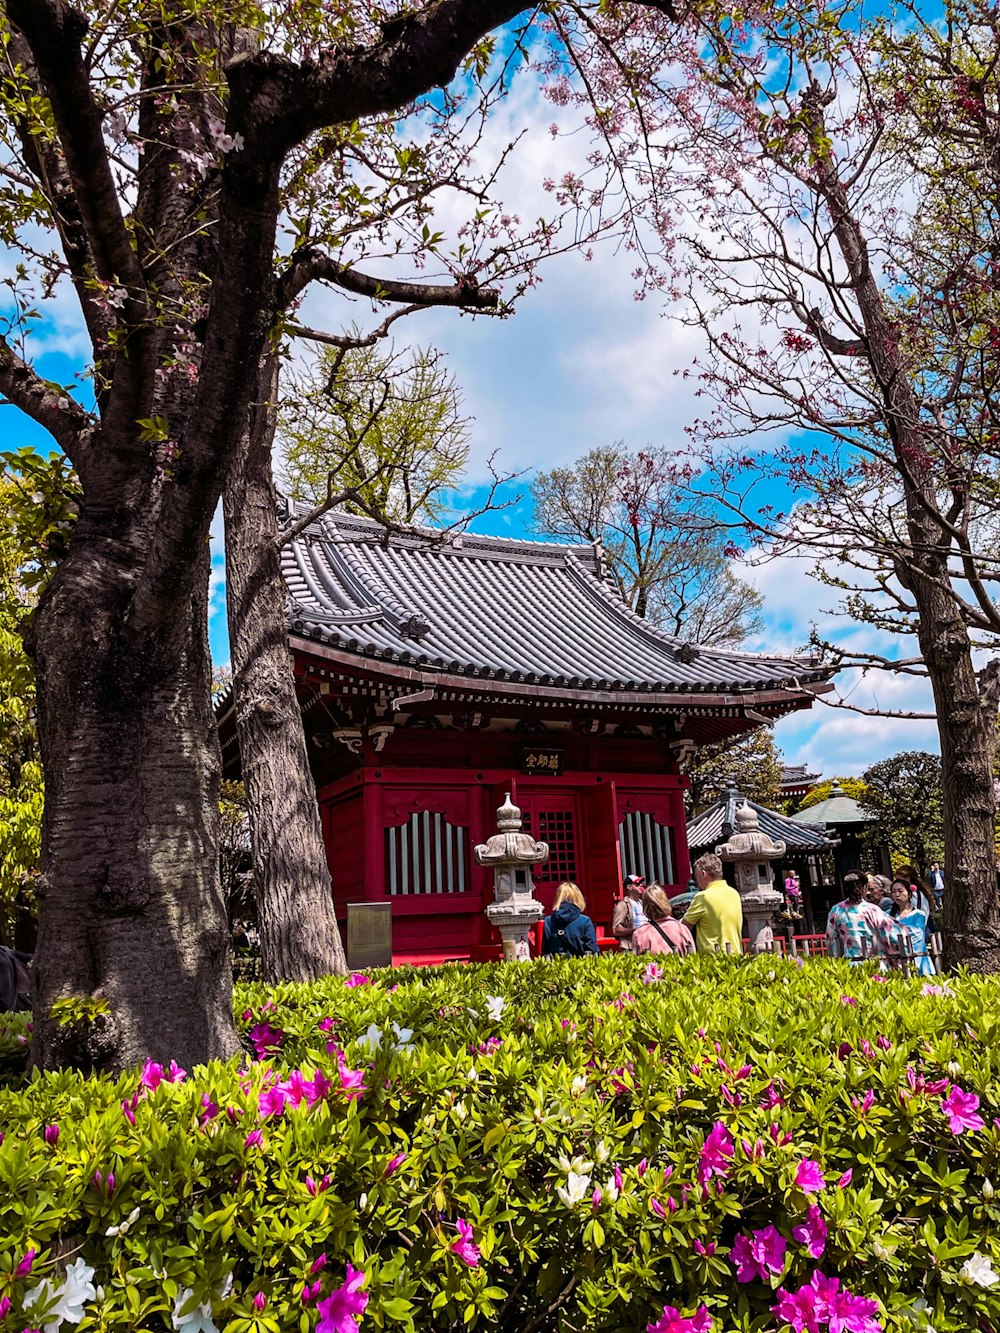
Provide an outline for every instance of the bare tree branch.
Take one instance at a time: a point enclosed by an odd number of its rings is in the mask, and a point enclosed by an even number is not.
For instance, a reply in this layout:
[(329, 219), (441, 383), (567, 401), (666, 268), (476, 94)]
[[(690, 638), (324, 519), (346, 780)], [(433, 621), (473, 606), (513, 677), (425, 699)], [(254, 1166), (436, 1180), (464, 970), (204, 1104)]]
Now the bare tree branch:
[(453, 284), (425, 284), (374, 277), (337, 261), (325, 253), (312, 249), (303, 249), (294, 256), (292, 263), (279, 282), (276, 303), (278, 310), (284, 310), (312, 282), (317, 280), (330, 282), (350, 292), (376, 300), (403, 303), (413, 306), (445, 306), (495, 311), (501, 298), (495, 289), (481, 288), (473, 276), (462, 278)]

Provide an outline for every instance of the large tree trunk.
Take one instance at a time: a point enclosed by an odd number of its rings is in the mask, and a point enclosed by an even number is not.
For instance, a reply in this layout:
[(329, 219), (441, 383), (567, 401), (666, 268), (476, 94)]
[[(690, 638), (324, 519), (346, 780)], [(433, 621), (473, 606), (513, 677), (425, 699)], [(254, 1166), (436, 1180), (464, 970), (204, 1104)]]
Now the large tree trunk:
[(247, 803), (264, 978), (271, 980), (308, 980), (347, 969), (335, 912), (314, 782), (311, 774), (288, 644), (277, 528), (277, 502), (271, 469), (278, 359), (272, 355), (263, 360), (258, 400), (251, 413), (248, 444), (229, 473), (223, 495), (226, 538), (227, 602), (237, 731)]
[(150, 1057), (186, 1065), (231, 1055), (239, 1048), (233, 1020), (227, 918), (217, 876), (216, 848), (220, 759), (210, 700), (210, 668), (205, 611), (209, 560), (206, 545), (188, 605), (156, 634), (138, 643), (121, 616), (134, 578), (134, 562), (124, 545), (87, 536), (83, 517), (71, 551), (40, 605), (31, 639), (37, 667), (39, 731), (46, 787), (38, 936), (34, 973), (33, 1059), (39, 1066), (118, 1071)]

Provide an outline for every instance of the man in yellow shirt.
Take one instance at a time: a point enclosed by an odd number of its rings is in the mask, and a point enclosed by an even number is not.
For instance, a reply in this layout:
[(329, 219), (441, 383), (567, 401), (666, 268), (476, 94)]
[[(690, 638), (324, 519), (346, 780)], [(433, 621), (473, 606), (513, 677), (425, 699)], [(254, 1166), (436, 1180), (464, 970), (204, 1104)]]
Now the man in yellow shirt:
[(740, 894), (722, 878), (722, 862), (716, 854), (706, 853), (694, 863), (693, 872), (699, 891), (693, 899), (683, 919), (684, 924), (697, 928), (697, 949), (699, 953), (727, 952), (737, 956), (741, 953), (742, 903)]

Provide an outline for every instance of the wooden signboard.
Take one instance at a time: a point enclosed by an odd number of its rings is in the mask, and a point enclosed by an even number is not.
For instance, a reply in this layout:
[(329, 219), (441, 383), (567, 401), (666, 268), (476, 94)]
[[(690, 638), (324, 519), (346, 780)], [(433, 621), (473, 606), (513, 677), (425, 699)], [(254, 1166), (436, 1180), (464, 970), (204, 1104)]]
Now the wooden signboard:
[(347, 909), (347, 960), (349, 968), (353, 970), (392, 965), (392, 924), (390, 903), (367, 903), (349, 903)]
[(559, 776), (562, 772), (562, 764), (563, 756), (562, 751), (532, 747), (525, 749), (522, 753), (522, 771), (526, 774), (536, 774), (550, 776)]

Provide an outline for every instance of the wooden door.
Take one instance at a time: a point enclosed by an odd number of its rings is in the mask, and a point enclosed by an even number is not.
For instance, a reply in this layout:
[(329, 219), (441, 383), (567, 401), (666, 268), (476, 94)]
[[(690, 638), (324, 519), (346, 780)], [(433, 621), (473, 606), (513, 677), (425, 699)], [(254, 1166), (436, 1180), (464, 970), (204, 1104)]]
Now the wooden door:
[(518, 803), (522, 811), (523, 828), (537, 840), (546, 842), (551, 850), (548, 862), (534, 869), (536, 896), (550, 911), (558, 884), (566, 880), (583, 885), (587, 881), (579, 796), (575, 791), (529, 786), (522, 782), (518, 786)]

